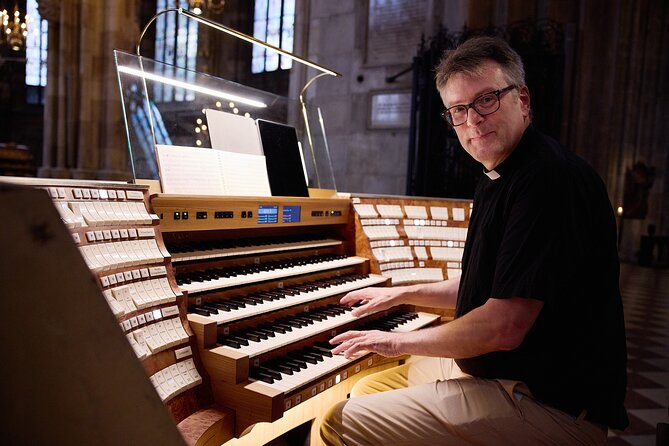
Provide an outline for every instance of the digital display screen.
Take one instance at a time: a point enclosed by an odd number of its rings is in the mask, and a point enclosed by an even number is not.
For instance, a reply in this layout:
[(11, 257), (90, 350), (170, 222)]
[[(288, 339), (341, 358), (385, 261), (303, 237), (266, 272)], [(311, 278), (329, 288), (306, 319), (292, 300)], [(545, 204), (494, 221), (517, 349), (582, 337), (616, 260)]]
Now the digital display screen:
[(258, 207), (257, 218), (258, 224), (265, 224), (278, 223), (278, 206), (266, 205), (261, 205)]
[(295, 223), (300, 222), (301, 206), (284, 206), (282, 212), (282, 223)]

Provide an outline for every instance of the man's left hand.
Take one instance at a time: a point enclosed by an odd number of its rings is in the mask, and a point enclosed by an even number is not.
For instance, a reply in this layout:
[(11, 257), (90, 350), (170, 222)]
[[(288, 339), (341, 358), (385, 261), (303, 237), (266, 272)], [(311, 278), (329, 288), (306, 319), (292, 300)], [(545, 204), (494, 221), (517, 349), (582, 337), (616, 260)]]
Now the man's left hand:
[(347, 359), (352, 357), (361, 352), (375, 352), (388, 357), (397, 356), (401, 354), (398, 349), (400, 333), (392, 333), (374, 330), (368, 331), (349, 331), (334, 337), (330, 341), (331, 344), (341, 344), (332, 350), (333, 354), (343, 353)]

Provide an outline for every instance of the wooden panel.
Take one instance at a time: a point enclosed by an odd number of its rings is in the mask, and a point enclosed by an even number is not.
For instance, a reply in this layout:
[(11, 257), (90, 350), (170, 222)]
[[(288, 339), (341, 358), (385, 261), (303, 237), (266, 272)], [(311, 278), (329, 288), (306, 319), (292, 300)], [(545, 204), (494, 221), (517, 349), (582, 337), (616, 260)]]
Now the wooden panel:
[(3, 414), (3, 441), (12, 444), (152, 444), (179, 445), (183, 442), (167, 410), (158, 397), (146, 374), (124, 336), (91, 274), (46, 193), (36, 189), (16, 190), (0, 185), (0, 206), (4, 213), (1, 221), (0, 241), (4, 254), (4, 262), (0, 272), (0, 281), (3, 291), (3, 320), (0, 326), (0, 336), (3, 340), (3, 366), (0, 373), (4, 406), (12, 408)]
[[(342, 224), (348, 222), (348, 213), (350, 209), (350, 201), (346, 199), (299, 198), (291, 197), (269, 197), (265, 198), (243, 197), (188, 196), (159, 194), (151, 197), (151, 204), (155, 213), (162, 216), (161, 226), (164, 232), (185, 231), (200, 231), (222, 229), (266, 228)], [(277, 223), (262, 224), (258, 223), (258, 212), (259, 206), (278, 206)], [(300, 221), (293, 223), (283, 223), (284, 214), (283, 210), (285, 206), (300, 206)], [(215, 218), (217, 212), (226, 213), (232, 213), (231, 217), (221, 218)], [(206, 212), (206, 218), (197, 219), (198, 212)], [(183, 220), (183, 212), (188, 212), (188, 218)], [(179, 213), (179, 220), (175, 219), (175, 213)]]

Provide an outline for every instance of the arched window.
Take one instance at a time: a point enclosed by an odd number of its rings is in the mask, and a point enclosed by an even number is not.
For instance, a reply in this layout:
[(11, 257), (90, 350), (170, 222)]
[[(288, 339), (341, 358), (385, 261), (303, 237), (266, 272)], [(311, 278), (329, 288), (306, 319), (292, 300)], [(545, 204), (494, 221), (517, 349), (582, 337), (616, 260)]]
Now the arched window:
[[(168, 77), (175, 77), (179, 80), (189, 83), (195, 81), (195, 72), (197, 68), (198, 23), (180, 14), (172, 13), (160, 15), (156, 20), (155, 60), (187, 70), (175, 70), (170, 66), (165, 67), (164, 75)], [(157, 83), (154, 86), (154, 98), (155, 102), (189, 101), (194, 99), (194, 92), (171, 86)], [(172, 6), (173, 0), (157, 0), (157, 12)], [(188, 0), (177, 0), (178, 7), (189, 9)]]
[[(295, 8), (295, 0), (256, 0), (254, 10), (254, 29), (253, 34), (255, 38), (265, 41), (288, 52), (293, 52)], [(280, 69), (290, 69), (292, 65), (292, 59), (280, 55), (274, 51), (265, 49), (255, 44), (252, 55), (252, 73), (259, 73), (273, 71)]]
[(26, 14), (29, 19), (28, 28), (28, 34), (26, 38), (26, 71), (25, 82), (27, 86), (27, 103), (41, 103), (43, 99), (43, 89), (46, 85), (47, 79), (47, 64), (48, 22), (40, 17), (37, 7), (37, 0), (27, 0), (26, 5)]

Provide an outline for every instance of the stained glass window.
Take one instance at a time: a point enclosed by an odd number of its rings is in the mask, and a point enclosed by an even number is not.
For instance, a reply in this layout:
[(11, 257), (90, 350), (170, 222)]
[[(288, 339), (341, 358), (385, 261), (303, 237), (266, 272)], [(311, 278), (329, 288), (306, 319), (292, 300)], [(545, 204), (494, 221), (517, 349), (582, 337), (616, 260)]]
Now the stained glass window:
[[(167, 13), (159, 16), (156, 21), (155, 60), (187, 70), (176, 70), (171, 66), (165, 66), (163, 74), (167, 77), (175, 77), (175, 70), (177, 80), (189, 83), (194, 81), (197, 65), (198, 26), (197, 22), (177, 13)], [(194, 91), (157, 83), (154, 86), (154, 98), (155, 102), (190, 101), (194, 99)], [(170, 0), (157, 0), (157, 12), (174, 6), (174, 2)], [(188, 0), (177, 0), (177, 6), (185, 9), (189, 8)]]
[(27, 0), (26, 5), (26, 13), (29, 18), (28, 29), (28, 35), (26, 39), (26, 75), (25, 79), (26, 85), (41, 87), (45, 87), (47, 80), (46, 64), (47, 54), (48, 28), (48, 22), (40, 17), (37, 8), (37, 0)]
[[(254, 12), (254, 29), (253, 34), (255, 38), (264, 41), (289, 52), (293, 52), (294, 30), (295, 0), (256, 0)], [(252, 73), (259, 73), (279, 70), (292, 68), (292, 60), (273, 51), (254, 45), (252, 56)]]

